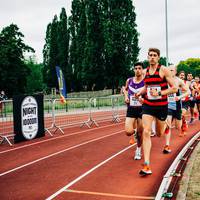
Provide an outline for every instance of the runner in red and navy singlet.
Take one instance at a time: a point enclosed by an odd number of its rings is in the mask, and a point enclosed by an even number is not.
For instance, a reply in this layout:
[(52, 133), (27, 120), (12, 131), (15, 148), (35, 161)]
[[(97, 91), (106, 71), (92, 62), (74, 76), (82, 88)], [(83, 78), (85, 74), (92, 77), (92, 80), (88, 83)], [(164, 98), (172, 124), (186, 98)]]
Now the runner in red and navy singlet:
[[(150, 163), (151, 141), (151, 130), (152, 124), (155, 118), (156, 126), (156, 132), (157, 136), (161, 136), (164, 132), (165, 128), (165, 121), (167, 117), (168, 111), (168, 106), (167, 95), (173, 93), (177, 92), (177, 88), (174, 82), (175, 82), (168, 68), (163, 66), (159, 65), (160, 54), (160, 50), (156, 48), (150, 48), (148, 51), (148, 55), (149, 67), (144, 71), (145, 79), (144, 77), (145, 87), (136, 95), (145, 95), (144, 99), (142, 115), (143, 132), (142, 136), (143, 136), (144, 163), (144, 167), (140, 170), (139, 175), (148, 175), (152, 174), (150, 167)], [(170, 87), (167, 86), (170, 85)]]
[[(154, 74), (150, 75), (149, 72), (149, 68), (151, 67), (147, 67), (146, 74), (144, 81), (147, 88), (147, 91), (144, 97), (143, 110), (143, 114), (149, 114), (153, 116), (162, 121), (165, 121), (166, 117), (167, 119), (168, 110), (168, 106), (167, 95), (152, 96), (151, 94), (151, 90), (154, 89), (159, 93), (161, 93), (161, 91), (168, 89), (168, 84), (166, 79), (160, 77), (159, 72), (161, 67), (162, 66), (158, 65)], [(158, 112), (158, 110), (162, 110), (162, 112)]]

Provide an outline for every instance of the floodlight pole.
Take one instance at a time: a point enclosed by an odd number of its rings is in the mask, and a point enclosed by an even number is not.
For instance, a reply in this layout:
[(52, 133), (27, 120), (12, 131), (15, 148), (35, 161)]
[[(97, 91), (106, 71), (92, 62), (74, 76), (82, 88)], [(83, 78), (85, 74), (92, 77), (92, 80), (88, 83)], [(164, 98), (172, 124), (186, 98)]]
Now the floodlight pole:
[(169, 61), (168, 56), (168, 13), (167, 6), (168, 8), (167, 1), (168, 0), (165, 0), (165, 18), (166, 32), (166, 65), (168, 68), (168, 59)]

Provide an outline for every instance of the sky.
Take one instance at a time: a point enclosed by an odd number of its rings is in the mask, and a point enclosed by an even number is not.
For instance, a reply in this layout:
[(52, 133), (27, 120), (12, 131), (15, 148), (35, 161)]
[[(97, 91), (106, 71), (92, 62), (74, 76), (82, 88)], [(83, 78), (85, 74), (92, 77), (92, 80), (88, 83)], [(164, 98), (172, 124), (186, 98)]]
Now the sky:
[[(174, 64), (178, 64), (180, 60), (185, 60), (189, 58), (200, 58), (200, 4), (200, 0), (133, 0), (133, 5), (135, 6), (137, 30), (140, 34), (139, 39), (139, 45), (140, 49), (139, 60), (143, 61), (143, 60), (147, 59), (147, 52), (149, 47), (155, 47), (161, 49), (161, 57), (166, 57), (166, 15), (165, 8), (167, 8), (168, 45), (168, 53), (169, 61)], [(9, 26), (12, 23), (16, 24), (24, 35), (24, 43), (35, 49), (38, 62), (42, 62), (42, 52), (45, 41), (46, 27), (52, 20), (55, 14), (59, 15), (62, 7), (65, 7), (68, 16), (70, 16), (71, 10), (71, 0), (0, 0), (0, 32), (3, 27)], [(167, 7), (165, 5), (167, 1)]]

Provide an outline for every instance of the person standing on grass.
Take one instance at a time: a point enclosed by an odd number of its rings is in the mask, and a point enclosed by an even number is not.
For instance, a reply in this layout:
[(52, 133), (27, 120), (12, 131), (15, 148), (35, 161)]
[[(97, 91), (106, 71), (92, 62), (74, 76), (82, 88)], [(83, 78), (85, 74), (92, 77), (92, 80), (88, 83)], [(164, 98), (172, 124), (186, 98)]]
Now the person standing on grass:
[[(168, 68), (163, 66), (159, 65), (160, 54), (160, 50), (156, 48), (150, 48), (148, 51), (148, 57), (149, 65), (144, 71), (145, 76), (144, 79), (145, 85), (143, 89), (136, 96), (144, 95), (143, 109), (142, 113), (143, 135), (143, 144), (144, 160), (144, 164), (143, 168), (139, 172), (140, 175), (148, 175), (152, 174), (150, 166), (151, 140), (151, 133), (152, 123), (155, 117), (156, 127), (156, 132), (157, 136), (161, 136), (164, 132), (165, 128), (165, 121), (167, 117), (168, 111), (168, 106), (167, 95), (173, 93), (177, 92), (177, 88), (176, 88), (174, 79), (171, 74)], [(168, 89), (168, 84), (170, 86)]]
[[(144, 86), (143, 75), (143, 63), (139, 62), (134, 64), (134, 70), (135, 76), (128, 79), (127, 79), (124, 92), (125, 98), (125, 102), (127, 105), (127, 111), (125, 123), (125, 131), (127, 136), (132, 136), (136, 130), (137, 147), (134, 158), (136, 160), (140, 160), (141, 158), (142, 135), (143, 130), (142, 127), (142, 100), (140, 99), (136, 99), (135, 96)], [(130, 139), (130, 144), (134, 143), (133, 139)]]
[[(182, 126), (182, 113), (181, 109), (182, 105), (181, 99), (184, 98), (190, 94), (190, 91), (188, 87), (184, 84), (183, 80), (182, 80), (176, 76), (177, 71), (177, 67), (175, 66), (169, 66), (169, 69), (172, 75), (173, 78), (174, 76), (175, 83), (178, 89), (178, 91), (177, 93), (173, 93), (169, 95), (168, 96), (168, 111), (167, 122), (167, 126), (165, 130), (165, 141), (166, 143), (164, 148), (163, 151), (164, 154), (167, 154), (171, 152), (170, 143), (171, 133), (172, 121), (175, 119), (176, 126), (181, 134), (182, 132), (181, 128)], [(183, 93), (180, 92), (182, 91)]]

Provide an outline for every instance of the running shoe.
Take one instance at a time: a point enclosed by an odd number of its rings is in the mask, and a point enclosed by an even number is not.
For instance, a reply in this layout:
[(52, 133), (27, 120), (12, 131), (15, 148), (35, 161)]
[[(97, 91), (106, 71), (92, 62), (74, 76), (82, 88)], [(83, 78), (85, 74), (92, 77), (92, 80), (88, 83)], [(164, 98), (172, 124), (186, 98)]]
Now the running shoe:
[(192, 118), (191, 118), (189, 123), (192, 124), (194, 120), (193, 116)]
[(169, 134), (169, 126), (167, 126), (164, 133), (167, 134)]
[(165, 145), (164, 150), (163, 148), (163, 153), (166, 154), (167, 154), (171, 153), (171, 149), (170, 149), (169, 145)]
[(186, 132), (182, 130), (181, 131), (179, 134), (179, 137), (184, 137), (186, 134)]
[(135, 141), (132, 137), (129, 141), (129, 144), (132, 145), (136, 142)]
[(157, 136), (156, 135), (156, 133), (155, 132), (151, 132), (151, 137)]
[(183, 120), (181, 129), (182, 129), (183, 132), (187, 130), (188, 128), (188, 126), (186, 120)]
[(135, 152), (134, 160), (141, 160), (142, 155), (141, 154), (141, 148), (137, 148)]
[(196, 112), (194, 112), (194, 116), (197, 120), (198, 117), (198, 113)]
[(152, 173), (152, 172), (149, 165), (144, 165), (144, 167), (140, 170), (139, 174), (142, 176), (151, 175)]

